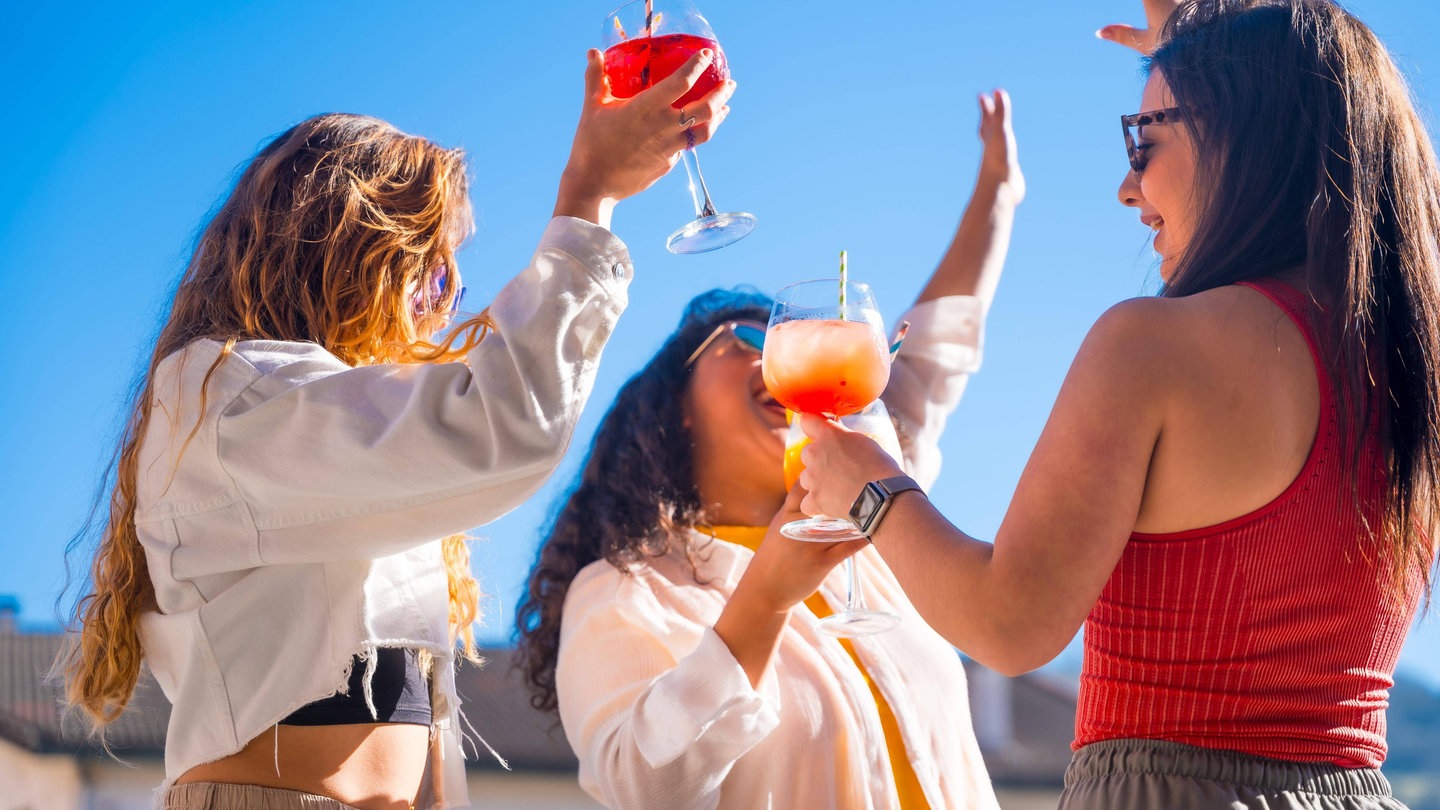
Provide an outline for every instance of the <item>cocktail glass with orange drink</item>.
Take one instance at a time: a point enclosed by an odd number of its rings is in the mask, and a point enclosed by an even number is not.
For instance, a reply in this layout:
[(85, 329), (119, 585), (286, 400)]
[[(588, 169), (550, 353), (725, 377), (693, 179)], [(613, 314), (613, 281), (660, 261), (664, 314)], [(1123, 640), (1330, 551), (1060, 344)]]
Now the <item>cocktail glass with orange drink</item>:
[[(890, 354), (881, 319), (868, 285), (834, 279), (825, 279), (792, 284), (780, 290), (772, 310), (762, 361), (763, 378), (770, 393), (791, 411), (814, 414), (836, 419), (858, 412), (877, 400), (889, 379)], [(781, 533), (793, 539), (832, 543), (861, 537), (850, 519), (816, 516), (786, 524)]]

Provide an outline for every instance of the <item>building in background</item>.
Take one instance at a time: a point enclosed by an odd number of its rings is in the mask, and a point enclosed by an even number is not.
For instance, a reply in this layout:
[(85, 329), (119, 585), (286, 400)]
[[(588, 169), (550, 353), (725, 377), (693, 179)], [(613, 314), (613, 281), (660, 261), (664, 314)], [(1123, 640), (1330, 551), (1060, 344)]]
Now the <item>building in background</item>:
[[(51, 630), (26, 630), (18, 621), (19, 607), (13, 598), (0, 596), (0, 810), (149, 810), (153, 791), (163, 779), (163, 745), (170, 707), (153, 680), (144, 675), (130, 708), (106, 733), (113, 757), (85, 733), (82, 718), (62, 716), (58, 685), (46, 679), (63, 637)], [(575, 759), (555, 718), (532, 709), (509, 649), (489, 649), (484, 667), (463, 664), (457, 680), (467, 716), (492, 747), (506, 758), (512, 770), (506, 771), (481, 747), (466, 744), (473, 806), (498, 810), (593, 810), (599, 806), (577, 786)], [(1042, 672), (1009, 679), (966, 661), (976, 731), (1004, 810), (1049, 810), (1056, 805), (1073, 731), (1076, 691), (1074, 678)], [(1392, 694), (1391, 727), (1392, 755), (1386, 771), (1412, 810), (1440, 810), (1440, 747), (1433, 745), (1440, 726), (1440, 697), (1413, 683), (1400, 683)]]

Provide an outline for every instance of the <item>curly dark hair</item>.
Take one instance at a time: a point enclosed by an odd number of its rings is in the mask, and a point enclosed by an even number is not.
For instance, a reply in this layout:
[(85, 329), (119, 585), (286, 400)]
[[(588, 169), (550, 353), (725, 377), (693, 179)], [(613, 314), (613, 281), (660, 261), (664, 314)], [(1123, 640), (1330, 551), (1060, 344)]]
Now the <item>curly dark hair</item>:
[(572, 580), (587, 565), (602, 558), (623, 572), (653, 556), (668, 554), (674, 542), (687, 543), (687, 531), (701, 520), (701, 502), (694, 478), (691, 440), (684, 424), (683, 396), (690, 379), (685, 360), (719, 324), (735, 320), (767, 321), (773, 300), (754, 289), (711, 290), (690, 300), (678, 326), (651, 360), (622, 387), (598, 428), (577, 484), (566, 496), (537, 555), (516, 614), (517, 662), (532, 693), (531, 704), (542, 711), (556, 711), (555, 670), (558, 656), (563, 605)]

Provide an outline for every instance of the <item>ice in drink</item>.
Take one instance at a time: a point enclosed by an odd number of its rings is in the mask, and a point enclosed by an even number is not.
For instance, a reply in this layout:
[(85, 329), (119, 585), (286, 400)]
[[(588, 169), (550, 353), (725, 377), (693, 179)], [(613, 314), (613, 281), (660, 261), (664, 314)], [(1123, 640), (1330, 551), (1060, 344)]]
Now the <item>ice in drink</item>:
[(866, 322), (823, 319), (786, 321), (772, 326), (768, 329), (762, 369), (765, 383), (771, 394), (792, 411), (838, 417), (857, 412), (878, 398), (888, 381), (889, 371), (888, 350), (879, 331)]

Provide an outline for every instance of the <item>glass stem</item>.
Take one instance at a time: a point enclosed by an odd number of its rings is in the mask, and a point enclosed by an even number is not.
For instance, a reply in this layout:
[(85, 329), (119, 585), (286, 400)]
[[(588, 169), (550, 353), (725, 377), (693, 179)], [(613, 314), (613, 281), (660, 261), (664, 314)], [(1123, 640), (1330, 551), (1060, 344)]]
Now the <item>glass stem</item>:
[(696, 218), (714, 216), (716, 212), (711, 201), (709, 193), (699, 165), (698, 156), (693, 147), (682, 151), (682, 159), (689, 181), (689, 189), (696, 213)]
[(854, 554), (845, 559), (847, 583), (846, 613), (863, 612), (867, 610), (860, 584), (856, 576), (855, 569)]

